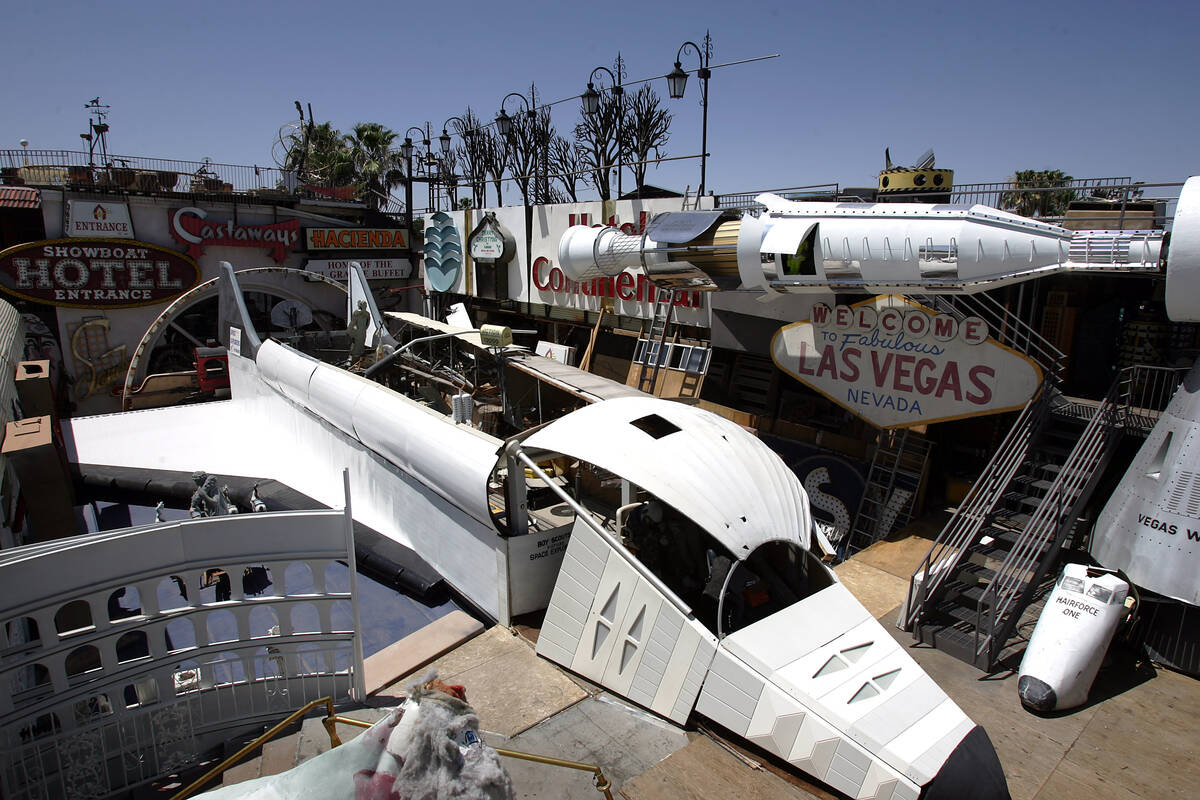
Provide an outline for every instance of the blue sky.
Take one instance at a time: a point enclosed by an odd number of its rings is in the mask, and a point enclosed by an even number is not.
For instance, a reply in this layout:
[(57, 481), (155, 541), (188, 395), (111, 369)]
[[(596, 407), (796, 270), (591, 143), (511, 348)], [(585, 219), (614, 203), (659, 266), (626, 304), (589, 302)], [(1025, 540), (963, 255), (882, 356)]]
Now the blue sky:
[[(779, 53), (776, 59), (715, 70), (710, 85), (708, 187), (721, 193), (831, 182), (873, 186), (887, 145), (897, 163), (907, 164), (933, 146), (939, 166), (956, 170), (956, 182), (1003, 180), (1019, 168), (1057, 168), (1077, 177), (1126, 176), (1148, 181), (1179, 181), (1200, 171), (1198, 79), (1200, 12), (1193, 3), (1033, 2), (710, 2), (665, 3), (445, 2), (136, 2), (8, 3), (0, 31), (0, 149), (16, 148), (23, 137), (35, 148), (78, 149), (87, 118), (83, 105), (96, 94), (111, 106), (111, 153), (271, 165), (271, 143), (281, 125), (295, 119), (294, 99), (311, 103), (317, 117), (345, 130), (360, 120), (379, 121), (398, 131), (429, 121), (436, 127), (468, 106), (490, 120), (504, 94), (536, 85), (544, 101), (581, 94), (591, 70), (624, 55), (628, 82), (669, 72), (680, 44), (712, 32), (715, 64)], [(700, 90), (693, 76), (685, 99), (667, 102), (674, 116), (668, 156), (700, 153)], [(649, 182), (680, 189), (698, 184), (699, 161), (685, 161), (651, 172)], [(560, 133), (569, 131), (578, 115), (576, 102), (555, 107), (554, 122)], [(665, 80), (655, 86), (666, 99)]]

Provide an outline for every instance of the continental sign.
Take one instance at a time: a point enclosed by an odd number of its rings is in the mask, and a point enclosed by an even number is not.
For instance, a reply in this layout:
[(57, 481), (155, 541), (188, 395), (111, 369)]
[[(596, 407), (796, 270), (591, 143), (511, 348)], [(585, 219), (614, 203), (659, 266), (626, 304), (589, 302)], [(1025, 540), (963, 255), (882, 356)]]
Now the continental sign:
[(1027, 357), (989, 338), (988, 323), (977, 317), (958, 318), (934, 312), (898, 296), (881, 296), (853, 306), (815, 304), (811, 319), (783, 327), (772, 340), (772, 357), (779, 368), (880, 428), (904, 427), (1013, 410), (1021, 407), (1038, 391), (1042, 376), (1040, 369)]
[(148, 243), (123, 239), (93, 239), (71, 238), (26, 243), (0, 251), (0, 288), (18, 297), (51, 305), (84, 308), (117, 308), (155, 304), (169, 300), (192, 288), (199, 280), (200, 270), (194, 260), (180, 253)]
[(356, 228), (305, 228), (307, 247), (308, 251), (332, 250), (407, 249), (407, 238), (404, 229)]

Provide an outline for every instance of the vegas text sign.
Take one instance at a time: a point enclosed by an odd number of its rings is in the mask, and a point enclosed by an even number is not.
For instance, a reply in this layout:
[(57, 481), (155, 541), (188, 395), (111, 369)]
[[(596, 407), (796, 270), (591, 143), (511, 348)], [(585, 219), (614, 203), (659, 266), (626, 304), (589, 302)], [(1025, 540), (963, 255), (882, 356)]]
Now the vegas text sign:
[(897, 295), (877, 297), (854, 306), (817, 304), (810, 319), (782, 327), (772, 340), (772, 357), (780, 369), (880, 428), (907, 427), (1019, 409), (1036, 394), (1042, 379), (1041, 369), (1028, 357), (991, 339), (986, 321), (974, 316), (961, 320), (935, 312)]

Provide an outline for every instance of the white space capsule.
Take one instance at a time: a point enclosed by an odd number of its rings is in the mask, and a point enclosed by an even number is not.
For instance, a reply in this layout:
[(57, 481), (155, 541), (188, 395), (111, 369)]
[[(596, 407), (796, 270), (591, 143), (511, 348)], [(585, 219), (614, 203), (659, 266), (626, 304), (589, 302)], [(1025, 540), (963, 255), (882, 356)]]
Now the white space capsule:
[(869, 203), (793, 202), (769, 193), (755, 198), (766, 210), (758, 214), (715, 211), (667, 213), (655, 217), (641, 236), (629, 236), (614, 228), (571, 227), (559, 243), (559, 261), (566, 274), (576, 280), (615, 275), (629, 267), (642, 267), (654, 282), (667, 288), (720, 289), (744, 288), (788, 292), (822, 291), (857, 292), (918, 291), (939, 293), (967, 293), (1018, 282), (1065, 269), (1158, 271), (1162, 254), (1163, 231), (1073, 231), (982, 205), (960, 206), (907, 203)]
[(1084, 703), (1117, 627), (1125, 611), (1124, 603), (1129, 589), (1128, 583), (1107, 570), (1094, 570), (1083, 564), (1067, 564), (1047, 602), (1028, 645), (1019, 670), (1018, 691), (1021, 701), (1026, 707), (1043, 712), (1073, 708)]

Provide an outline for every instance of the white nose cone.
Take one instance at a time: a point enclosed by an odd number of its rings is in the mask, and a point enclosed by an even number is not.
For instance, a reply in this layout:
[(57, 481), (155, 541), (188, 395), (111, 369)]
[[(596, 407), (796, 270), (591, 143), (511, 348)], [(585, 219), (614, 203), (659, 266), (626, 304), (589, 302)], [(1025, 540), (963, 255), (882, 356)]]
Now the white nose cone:
[(1128, 584), (1110, 572), (1096, 572), (1081, 564), (1067, 564), (1047, 602), (1028, 645), (1019, 671), (1018, 690), (1022, 703), (1028, 708), (1042, 712), (1073, 708), (1084, 703), (1124, 610), (1124, 601), (1128, 592)]

